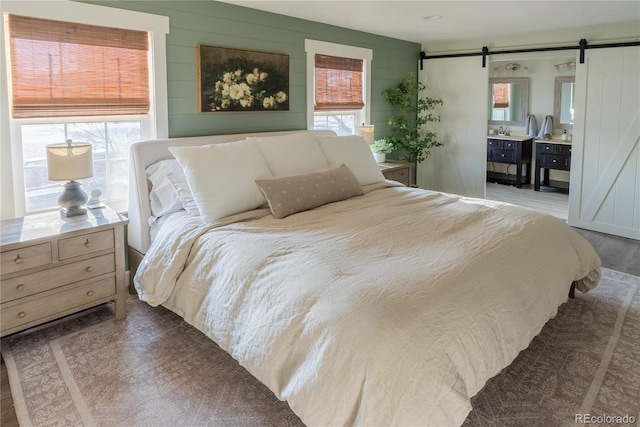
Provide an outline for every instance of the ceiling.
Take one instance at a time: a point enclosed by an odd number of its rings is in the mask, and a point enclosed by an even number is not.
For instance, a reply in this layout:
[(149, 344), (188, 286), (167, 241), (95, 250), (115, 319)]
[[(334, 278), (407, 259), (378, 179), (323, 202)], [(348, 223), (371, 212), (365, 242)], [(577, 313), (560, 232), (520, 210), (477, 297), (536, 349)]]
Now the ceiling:
[[(629, 1), (593, 0), (548, 1), (542, 0), (535, 1), (521, 0), (485, 1), (481, 0), (467, 1), (443, 1), (429, 0), (411, 1), (389, 0), (351, 0), (345, 1), (323, 0), (221, 0), (224, 2), (289, 16), (420, 43), (448, 42), (492, 36), (498, 38), (563, 29), (628, 22), (637, 22), (640, 29), (640, 0)], [(442, 16), (438, 19), (424, 19), (430, 16)]]

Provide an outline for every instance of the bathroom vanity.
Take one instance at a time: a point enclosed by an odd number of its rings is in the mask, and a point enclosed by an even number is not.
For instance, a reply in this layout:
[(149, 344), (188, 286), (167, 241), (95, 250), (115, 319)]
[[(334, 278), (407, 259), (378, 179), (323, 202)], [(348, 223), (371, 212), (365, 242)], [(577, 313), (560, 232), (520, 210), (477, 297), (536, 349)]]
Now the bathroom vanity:
[[(540, 185), (550, 186), (549, 173), (550, 169), (570, 171), (571, 159), (571, 152), (572, 146), (570, 141), (564, 141), (536, 140), (536, 160), (534, 184), (534, 191), (540, 191)], [(543, 175), (541, 184), (541, 170)]]
[[(490, 171), (487, 171), (487, 181), (514, 185), (521, 189), (523, 182), (528, 185), (531, 181), (532, 155), (532, 149), (533, 137), (517, 135), (516, 136), (498, 135), (489, 135), (487, 138), (487, 161), (490, 162), (508, 164), (514, 164), (516, 168), (515, 176), (508, 174)], [(522, 174), (524, 166), (525, 171), (524, 182)]]

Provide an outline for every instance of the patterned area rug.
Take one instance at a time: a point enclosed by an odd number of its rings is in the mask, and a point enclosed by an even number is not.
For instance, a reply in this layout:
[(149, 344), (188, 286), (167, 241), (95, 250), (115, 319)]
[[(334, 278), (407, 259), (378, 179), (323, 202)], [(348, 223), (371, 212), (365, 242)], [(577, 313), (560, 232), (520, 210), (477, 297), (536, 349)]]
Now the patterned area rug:
[[(213, 342), (166, 309), (152, 308), (130, 295), (127, 320), (115, 322), (110, 305), (105, 305), (2, 340), (2, 352), (6, 362), (18, 418), (21, 425), (173, 426), (178, 425), (211, 426), (298, 426), (302, 424), (285, 402), (281, 402)], [(600, 286), (587, 294), (577, 293), (577, 297), (561, 307), (559, 313), (509, 367), (493, 379), (478, 398), (464, 426), (574, 426), (579, 417), (604, 424), (640, 424), (640, 277), (604, 269)]]

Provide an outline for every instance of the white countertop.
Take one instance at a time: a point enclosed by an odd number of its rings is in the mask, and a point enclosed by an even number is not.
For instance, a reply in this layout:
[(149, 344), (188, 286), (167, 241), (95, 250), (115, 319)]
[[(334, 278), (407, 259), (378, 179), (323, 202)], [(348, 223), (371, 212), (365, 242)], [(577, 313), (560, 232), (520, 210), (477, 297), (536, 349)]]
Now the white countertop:
[(523, 141), (531, 139), (534, 139), (534, 137), (526, 135), (508, 135), (510, 136), (499, 134), (489, 134), (488, 133), (487, 138), (499, 139), (504, 140)]
[(535, 139), (536, 144), (537, 143), (549, 143), (567, 145), (571, 145), (572, 141), (565, 140), (561, 140), (561, 138), (552, 138), (550, 139)]

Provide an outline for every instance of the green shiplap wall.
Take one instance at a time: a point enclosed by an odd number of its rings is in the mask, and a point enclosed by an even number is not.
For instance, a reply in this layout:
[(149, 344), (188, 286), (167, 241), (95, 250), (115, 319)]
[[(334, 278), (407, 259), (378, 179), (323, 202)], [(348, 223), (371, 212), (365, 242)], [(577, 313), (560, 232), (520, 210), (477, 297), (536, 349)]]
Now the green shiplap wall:
[[(372, 49), (373, 53), (372, 69), (371, 120), (376, 127), (376, 136), (381, 137), (389, 133), (387, 120), (393, 113), (380, 94), (384, 89), (396, 86), (406, 73), (417, 71), (420, 48), (419, 44), (261, 11), (214, 1), (189, 1), (141, 0), (127, 1), (112, 0), (108, 1), (83, 1), (88, 3), (167, 16), (170, 20), (170, 33), (167, 37), (167, 51), (169, 134), (173, 137), (265, 131), (306, 129), (306, 54), (304, 50), (305, 38)], [(197, 44), (218, 46), (288, 54), (290, 62), (290, 110), (285, 112), (233, 112), (199, 113), (197, 97)]]

